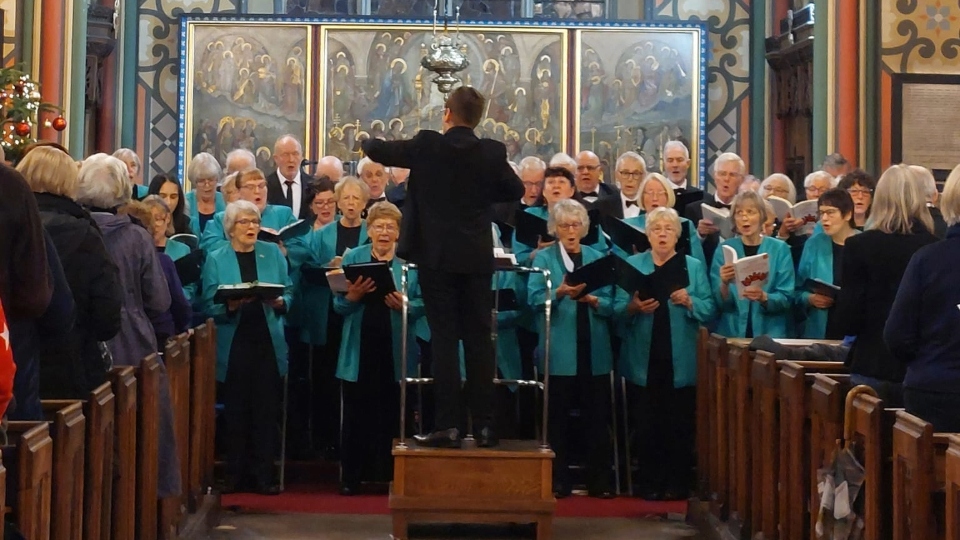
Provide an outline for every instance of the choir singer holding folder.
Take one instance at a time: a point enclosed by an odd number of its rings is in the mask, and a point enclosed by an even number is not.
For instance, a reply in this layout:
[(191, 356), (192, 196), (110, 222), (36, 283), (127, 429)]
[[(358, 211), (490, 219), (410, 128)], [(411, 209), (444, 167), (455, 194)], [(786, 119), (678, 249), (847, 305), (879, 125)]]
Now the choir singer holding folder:
[(494, 362), (490, 314), (494, 303), (490, 289), (494, 265), (491, 229), (494, 203), (514, 201), (524, 194), (523, 184), (508, 164), (505, 147), (501, 142), (478, 138), (473, 132), (483, 115), (486, 99), (472, 87), (460, 87), (452, 92), (446, 102), (443, 118), (443, 134), (430, 130), (422, 130), (411, 140), (392, 141), (368, 140), (363, 143), (363, 152), (373, 160), (386, 166), (408, 168), (410, 172), (398, 251), (398, 256), (418, 265), (420, 287), (433, 344), (436, 411), (434, 432), (415, 438), (420, 445), (438, 447), (460, 447), (462, 410), (458, 344), (461, 339), (464, 345), (466, 376), (465, 394), (472, 414), (478, 446), (487, 447), (499, 444), (493, 428)]

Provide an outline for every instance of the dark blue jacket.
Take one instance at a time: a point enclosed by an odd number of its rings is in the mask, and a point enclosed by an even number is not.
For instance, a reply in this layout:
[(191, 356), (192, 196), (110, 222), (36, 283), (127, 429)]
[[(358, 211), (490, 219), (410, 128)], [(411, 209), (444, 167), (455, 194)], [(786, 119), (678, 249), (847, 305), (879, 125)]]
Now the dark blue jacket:
[(884, 339), (891, 353), (907, 367), (904, 383), (904, 387), (927, 391), (960, 393), (960, 281), (960, 224), (948, 228), (945, 240), (923, 247), (915, 253), (908, 264), (884, 329)]

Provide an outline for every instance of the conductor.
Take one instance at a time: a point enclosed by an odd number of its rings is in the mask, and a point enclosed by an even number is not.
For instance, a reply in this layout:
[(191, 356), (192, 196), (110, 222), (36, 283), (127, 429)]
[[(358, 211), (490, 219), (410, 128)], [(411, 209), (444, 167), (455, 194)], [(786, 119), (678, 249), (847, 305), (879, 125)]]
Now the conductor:
[[(445, 104), (442, 134), (431, 130), (420, 130), (412, 139), (395, 141), (365, 140), (361, 149), (373, 160), (386, 166), (406, 168), (410, 171), (397, 255), (418, 265), (420, 288), (433, 343), (433, 370), (436, 402), (435, 431), (415, 438), (421, 446), (456, 448), (460, 446), (464, 396), (472, 414), (478, 447), (492, 447), (499, 443), (493, 427), (493, 408), (495, 366), (490, 314), (493, 307), (492, 281), (494, 264), (491, 226), (494, 203), (519, 200), (524, 192), (523, 185), (507, 162), (505, 146), (501, 142), (478, 138), (474, 132), (485, 110), (485, 98), (473, 87), (459, 87), (451, 93)], [(467, 383), (462, 394), (459, 364), (459, 343), (463, 340)]]

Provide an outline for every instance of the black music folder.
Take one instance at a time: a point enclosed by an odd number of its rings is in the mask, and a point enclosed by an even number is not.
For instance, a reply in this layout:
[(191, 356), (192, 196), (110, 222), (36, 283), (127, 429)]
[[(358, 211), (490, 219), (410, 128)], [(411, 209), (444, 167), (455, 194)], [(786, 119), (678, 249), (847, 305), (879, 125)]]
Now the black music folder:
[(329, 284), (326, 273), (337, 268), (335, 267), (328, 267), (309, 264), (305, 264), (300, 267), (301, 280), (313, 285), (325, 287), (329, 287)]
[(364, 278), (369, 278), (373, 280), (376, 286), (375, 290), (365, 295), (363, 301), (366, 303), (377, 301), (381, 301), (389, 294), (397, 291), (394, 281), (390, 262), (370, 262), (368, 263), (360, 263), (343, 266), (345, 277), (351, 282), (355, 282), (359, 279)]
[(270, 301), (283, 295), (285, 288), (283, 285), (254, 281), (231, 285), (222, 285), (218, 287), (214, 297), (214, 302), (220, 304), (225, 304), (229, 300), (233, 300), (249, 298), (254, 298), (263, 301)]
[(516, 216), (516, 224), (515, 228), (517, 241), (527, 246), (536, 247), (541, 240), (547, 242), (556, 240), (553, 236), (549, 235), (547, 231), (547, 220), (525, 211), (519, 210)]
[(679, 190), (674, 190), (675, 196), (675, 202), (674, 209), (683, 217), (685, 207), (689, 204), (702, 201), (704, 196), (704, 191), (700, 190), (689, 191)]
[(512, 241), (515, 228), (505, 222), (499, 221), (495, 221), (500, 233), (499, 237), (502, 245), (505, 248), (512, 248)]
[(514, 290), (510, 288), (496, 290), (495, 306), (499, 312), (514, 311), (518, 310), (520, 308), (518, 299)]
[(842, 288), (835, 285), (827, 283), (819, 279), (812, 279), (808, 278), (804, 283), (804, 289), (808, 292), (821, 295), (836, 300)]
[(191, 250), (195, 250), (199, 249), (199, 240), (196, 235), (184, 233), (180, 233), (169, 237), (167, 241), (175, 241), (188, 246)]
[(287, 241), (293, 238), (306, 234), (311, 231), (312, 222), (304, 220), (299, 220), (294, 223), (286, 226), (282, 228), (278, 231), (273, 229), (262, 227), (258, 235), (258, 240), (276, 243), (283, 241)]
[(618, 272), (617, 285), (631, 295), (636, 292), (641, 300), (655, 299), (661, 302), (667, 301), (672, 292), (689, 287), (689, 280), (685, 257), (678, 253), (665, 264), (657, 269), (651, 274), (644, 274), (631, 264), (621, 259), (618, 263)]
[(182, 257), (174, 261), (177, 273), (183, 286), (199, 282), (201, 280), (202, 266), (205, 253), (201, 250), (195, 250)]
[(638, 228), (625, 222), (626, 221), (610, 216), (606, 216), (603, 220), (603, 230), (610, 238), (611, 242), (617, 246), (629, 255), (637, 253), (641, 253), (650, 249), (650, 244), (645, 232)]
[(584, 265), (578, 269), (568, 274), (565, 279), (568, 285), (575, 286), (582, 284), (587, 284), (578, 298), (591, 293), (603, 287), (617, 283), (617, 262), (620, 258), (611, 254)]

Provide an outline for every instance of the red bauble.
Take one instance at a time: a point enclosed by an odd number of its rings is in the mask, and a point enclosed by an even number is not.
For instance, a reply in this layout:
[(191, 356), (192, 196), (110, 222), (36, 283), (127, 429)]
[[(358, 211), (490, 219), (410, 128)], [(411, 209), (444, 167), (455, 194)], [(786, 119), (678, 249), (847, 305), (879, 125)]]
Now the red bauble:
[(25, 85), (23, 81), (18, 81), (13, 85), (14, 89), (17, 94), (22, 94), (25, 88)]
[(23, 137), (30, 135), (31, 131), (31, 127), (29, 123), (25, 122), (19, 122), (15, 128), (15, 132), (18, 136)]
[(51, 123), (52, 128), (58, 131), (63, 131), (67, 126), (67, 122), (62, 116), (58, 116), (58, 117), (52, 120)]

